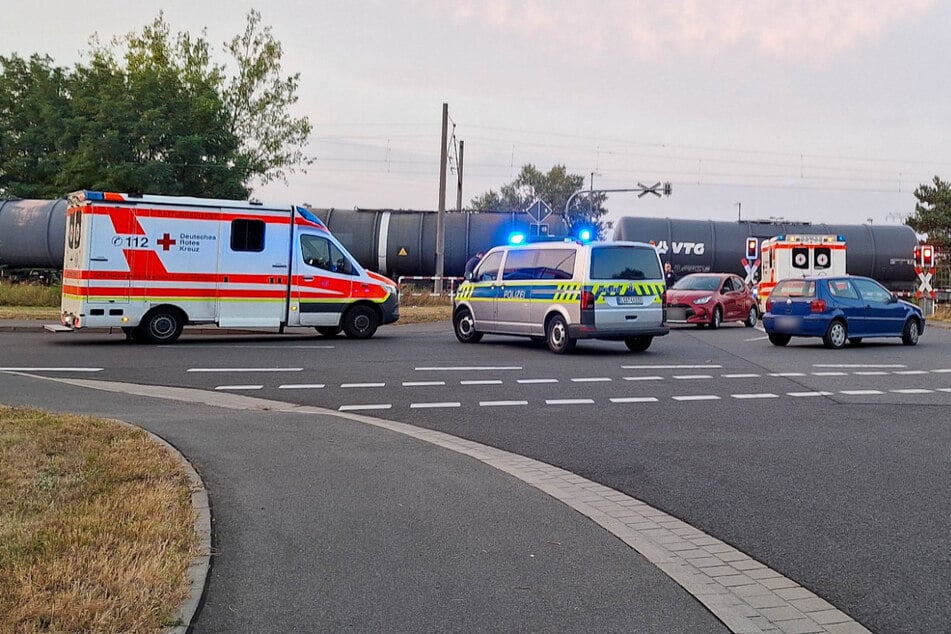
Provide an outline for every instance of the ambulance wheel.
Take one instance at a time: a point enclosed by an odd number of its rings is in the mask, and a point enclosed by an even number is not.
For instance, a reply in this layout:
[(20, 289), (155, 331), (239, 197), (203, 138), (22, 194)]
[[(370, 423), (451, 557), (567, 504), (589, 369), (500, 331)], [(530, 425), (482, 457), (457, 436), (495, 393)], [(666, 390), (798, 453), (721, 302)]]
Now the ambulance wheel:
[(454, 314), (453, 321), (454, 332), (457, 340), (463, 343), (477, 343), (482, 339), (483, 334), (475, 329), (474, 319), (469, 308), (461, 308)]
[(555, 315), (550, 318), (546, 324), (546, 339), (549, 350), (557, 354), (563, 354), (571, 352), (574, 348), (576, 343), (576, 339), (570, 337), (568, 327), (564, 318), (560, 315)]
[[(158, 307), (146, 314), (138, 328), (141, 332), (141, 336), (145, 341), (155, 344), (170, 344), (177, 340), (181, 334), (184, 324), (184, 318), (180, 311), (171, 307)], [(135, 338), (135, 331), (132, 338)]]
[(843, 321), (836, 319), (829, 326), (826, 333), (823, 337), (823, 342), (826, 347), (834, 349), (839, 349), (845, 346), (848, 336), (848, 330), (846, 325)]
[(744, 322), (745, 326), (750, 327), (755, 327), (758, 320), (758, 313), (757, 308), (754, 306), (750, 308), (748, 313), (747, 318)]
[(337, 336), (342, 330), (342, 328), (338, 326), (318, 326), (314, 328), (319, 334), (325, 337), (331, 338)]
[(649, 336), (641, 336), (639, 337), (632, 337), (625, 339), (625, 344), (630, 351), (635, 352), (641, 352), (645, 351), (650, 347), (653, 338)]
[(379, 325), (380, 319), (375, 310), (368, 305), (358, 304), (347, 310), (343, 317), (342, 328), (347, 337), (357, 339), (364, 339), (372, 337), (375, 333)]
[(767, 335), (769, 340), (773, 345), (780, 346), (786, 346), (791, 339), (790, 335), (775, 333), (771, 333)]
[(718, 306), (714, 308), (714, 309), (709, 326), (710, 329), (717, 329), (721, 327), (723, 314), (721, 308)]

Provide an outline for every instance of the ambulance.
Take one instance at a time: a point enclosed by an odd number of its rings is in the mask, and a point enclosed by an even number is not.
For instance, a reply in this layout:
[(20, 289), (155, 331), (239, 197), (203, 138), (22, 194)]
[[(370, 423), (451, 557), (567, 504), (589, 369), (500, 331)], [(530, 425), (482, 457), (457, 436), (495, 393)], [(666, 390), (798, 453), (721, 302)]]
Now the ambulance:
[(846, 243), (844, 237), (839, 235), (811, 234), (782, 234), (763, 241), (761, 245), (761, 263), (757, 297), (761, 315), (765, 312), (766, 301), (773, 289), (779, 281), (786, 278), (816, 276), (840, 276), (846, 274)]
[(130, 339), (159, 344), (175, 342), (186, 324), (265, 328), (313, 327), (322, 335), (333, 336), (343, 331), (349, 338), (371, 338), (381, 324), (396, 322), (399, 316), (397, 286), (391, 279), (363, 269), (317, 217), (305, 208), (240, 201), (89, 191), (71, 193), (67, 201), (61, 325), (56, 330), (79, 330), (85, 328), (120, 328)]

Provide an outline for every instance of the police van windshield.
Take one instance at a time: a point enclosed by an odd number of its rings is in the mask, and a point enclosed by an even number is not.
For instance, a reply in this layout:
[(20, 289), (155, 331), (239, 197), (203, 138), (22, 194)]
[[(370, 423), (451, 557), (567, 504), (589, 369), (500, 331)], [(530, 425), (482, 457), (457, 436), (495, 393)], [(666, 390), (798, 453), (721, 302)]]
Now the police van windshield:
[(659, 279), (663, 278), (658, 257), (654, 248), (631, 246), (592, 247), (590, 278), (598, 280), (632, 280)]

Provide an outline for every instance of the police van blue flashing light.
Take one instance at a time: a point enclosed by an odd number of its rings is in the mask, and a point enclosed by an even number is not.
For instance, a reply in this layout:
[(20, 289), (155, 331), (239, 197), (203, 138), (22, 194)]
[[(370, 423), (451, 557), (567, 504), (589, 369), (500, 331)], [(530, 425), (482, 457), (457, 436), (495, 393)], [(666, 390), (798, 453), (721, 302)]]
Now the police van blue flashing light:
[(526, 237), (524, 233), (520, 232), (514, 232), (509, 235), (508, 240), (509, 244), (516, 245), (522, 244), (526, 242)]
[(578, 231), (578, 238), (583, 242), (587, 242), (591, 240), (592, 236), (592, 230), (584, 228)]

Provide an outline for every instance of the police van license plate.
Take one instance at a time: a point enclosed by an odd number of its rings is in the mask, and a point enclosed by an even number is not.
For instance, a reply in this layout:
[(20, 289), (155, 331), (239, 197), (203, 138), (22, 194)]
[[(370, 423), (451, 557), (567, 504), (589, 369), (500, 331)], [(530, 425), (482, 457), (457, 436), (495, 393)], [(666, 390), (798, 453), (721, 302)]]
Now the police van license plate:
[(617, 301), (618, 305), (642, 305), (644, 297), (640, 296), (618, 296)]

